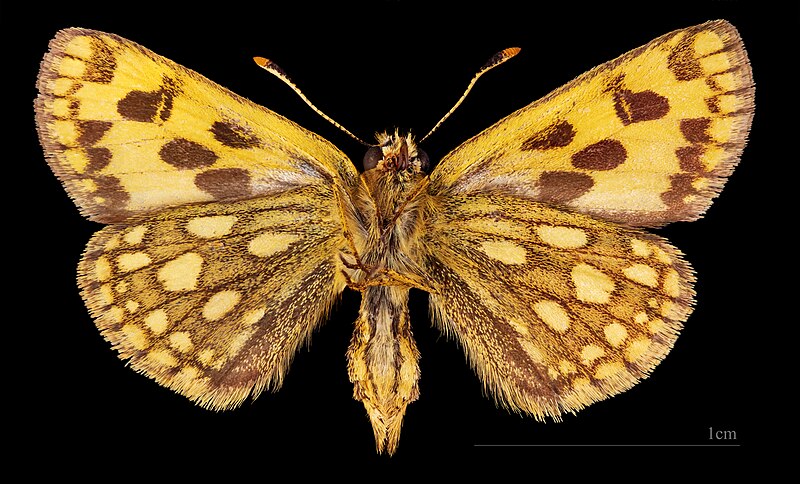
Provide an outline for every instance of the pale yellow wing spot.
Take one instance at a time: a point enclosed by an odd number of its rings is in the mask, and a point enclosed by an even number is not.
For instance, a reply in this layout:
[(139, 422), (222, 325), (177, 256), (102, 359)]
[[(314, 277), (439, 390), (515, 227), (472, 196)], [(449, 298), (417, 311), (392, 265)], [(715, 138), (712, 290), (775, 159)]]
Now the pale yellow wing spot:
[(655, 257), (657, 261), (663, 264), (669, 265), (673, 263), (672, 257), (665, 251), (660, 247), (653, 246), (652, 249), (654, 253)]
[(168, 336), (170, 346), (181, 353), (185, 353), (191, 351), (193, 348), (193, 344), (191, 338), (190, 333), (183, 331), (179, 331), (171, 334)]
[(564, 308), (556, 301), (546, 300), (548, 301), (540, 301), (534, 304), (533, 308), (537, 315), (552, 329), (559, 332), (563, 332), (569, 329), (570, 321), (570, 317)]
[(667, 327), (663, 319), (659, 318), (654, 318), (647, 323), (649, 331), (654, 334), (662, 333)]
[(187, 230), (193, 235), (203, 238), (214, 238), (223, 236), (231, 233), (233, 226), (238, 217), (232, 216), (218, 216), (200, 217), (190, 220), (187, 225)]
[(280, 252), (284, 251), (293, 243), (299, 240), (299, 236), (291, 233), (283, 233), (265, 232), (260, 234), (251, 240), (248, 246), (248, 252), (259, 257), (268, 257)]
[(230, 290), (223, 290), (212, 295), (203, 307), (202, 312), (203, 317), (210, 321), (218, 320), (230, 312), (237, 304), (241, 298), (241, 293)]
[(190, 366), (186, 366), (181, 369), (176, 376), (176, 380), (180, 382), (185, 385), (191, 385), (194, 380), (197, 379), (201, 372), (197, 368)]
[(623, 269), (624, 276), (629, 279), (638, 283), (651, 287), (655, 287), (658, 283), (658, 272), (651, 266), (643, 264), (635, 264)]
[(521, 345), (524, 350), (531, 359), (533, 361), (537, 363), (544, 363), (545, 359), (544, 354), (540, 348), (528, 340), (524, 340)]
[(646, 354), (649, 349), (651, 344), (650, 340), (646, 338), (642, 338), (631, 342), (626, 351), (626, 359), (631, 362), (635, 362)]
[(112, 270), (111, 265), (107, 257), (99, 257), (95, 264), (95, 276), (99, 282), (105, 281), (109, 279), (112, 275)]
[(505, 264), (511, 265), (516, 264), (523, 264), (526, 259), (526, 252), (524, 248), (510, 241), (504, 240), (502, 241), (485, 241), (481, 243), (481, 250), (490, 257)]
[(574, 249), (582, 247), (587, 244), (587, 236), (584, 230), (577, 228), (545, 225), (537, 226), (536, 232), (543, 242), (557, 248), (568, 249)]
[(627, 339), (628, 333), (624, 326), (619, 323), (611, 323), (604, 328), (604, 333), (607, 340), (612, 346), (617, 347), (619, 346)]
[(143, 252), (137, 252), (133, 253), (124, 253), (119, 256), (117, 260), (117, 265), (121, 271), (126, 272), (134, 271), (148, 265), (152, 262), (150, 256)]
[(169, 320), (165, 310), (161, 309), (157, 309), (150, 312), (144, 319), (144, 323), (154, 334), (158, 335), (164, 332), (168, 328)]
[(663, 289), (666, 294), (671, 297), (678, 297), (680, 293), (680, 276), (677, 271), (671, 269), (666, 272), (664, 276), (663, 283), (662, 282)]
[(595, 374), (595, 378), (602, 380), (614, 377), (625, 370), (623, 363), (616, 361), (613, 362), (598, 364)]
[(130, 245), (137, 245), (141, 243), (148, 228), (144, 225), (140, 225), (135, 227), (128, 230), (123, 237), (124, 242)]
[(648, 257), (652, 254), (652, 250), (647, 242), (637, 239), (631, 239), (630, 242), (632, 251), (636, 255), (640, 257)]
[(260, 307), (247, 312), (243, 318), (243, 324), (246, 326), (251, 326), (255, 324), (261, 320), (264, 316), (266, 312), (266, 307)]
[(98, 295), (103, 304), (109, 305), (113, 303), (115, 299), (113, 291), (111, 284), (105, 284), (100, 286), (99, 290)]
[(147, 353), (147, 359), (153, 363), (159, 366), (166, 367), (177, 367), (179, 363), (177, 359), (174, 354), (167, 350), (155, 350)]
[(123, 294), (127, 292), (129, 288), (129, 283), (126, 281), (120, 281), (114, 287), (114, 291), (115, 291), (120, 294)]
[(577, 299), (584, 302), (604, 304), (610, 300), (611, 294), (615, 288), (615, 284), (612, 278), (598, 269), (586, 263), (579, 263), (572, 268), (571, 273), (571, 278), (575, 288), (575, 295)]
[(573, 362), (568, 360), (561, 360), (559, 363), (559, 371), (565, 376), (576, 372), (577, 368)]
[(198, 280), (203, 264), (203, 258), (199, 254), (192, 252), (187, 252), (168, 262), (159, 270), (157, 277), (167, 291), (183, 291), (195, 289), (197, 286)]
[(108, 318), (112, 321), (117, 324), (121, 324), (125, 318), (125, 314), (123, 309), (118, 306), (114, 305), (109, 307), (108, 314)]
[(243, 332), (232, 336), (230, 340), (230, 344), (228, 350), (228, 355), (234, 355), (238, 354), (252, 335), (252, 331), (243, 331)]
[(585, 346), (581, 349), (580, 356), (584, 364), (588, 365), (595, 360), (605, 355), (604, 349), (600, 347), (593, 344), (590, 344)]
[(213, 361), (215, 351), (212, 349), (206, 349), (199, 352), (197, 359), (205, 366), (210, 366)]
[(142, 350), (149, 347), (150, 343), (144, 331), (138, 326), (131, 324), (126, 324), (122, 326), (121, 331), (125, 336), (128, 342), (137, 350)]

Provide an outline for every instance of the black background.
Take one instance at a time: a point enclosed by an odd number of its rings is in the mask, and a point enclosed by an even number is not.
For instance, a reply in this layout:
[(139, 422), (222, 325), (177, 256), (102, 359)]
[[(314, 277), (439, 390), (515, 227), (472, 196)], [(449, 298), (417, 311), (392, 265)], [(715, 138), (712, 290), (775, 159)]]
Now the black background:
[[(13, 439), (20, 455), (58, 459), (77, 469), (102, 460), (121, 473), (165, 460), (176, 470), (237, 468), (270, 471), (294, 456), (304, 459), (294, 472), (309, 473), (321, 457), (334, 456), (357, 470), (365, 462), (394, 468), (433, 457), (445, 467), (480, 468), (490, 460), (506, 460), (521, 466), (554, 464), (566, 456), (575, 464), (592, 453), (607, 453), (611, 472), (634, 452), (662, 465), (663, 448), (480, 447), (475, 444), (533, 445), (616, 444), (741, 444), (735, 448), (688, 448), (685, 452), (735, 462), (742, 451), (761, 445), (756, 416), (770, 411), (772, 395), (764, 381), (780, 364), (756, 354), (760, 347), (775, 344), (781, 335), (767, 330), (788, 323), (768, 315), (777, 297), (768, 281), (777, 247), (766, 243), (772, 227), (765, 214), (775, 208), (774, 165), (797, 162), (774, 145), (772, 135), (788, 104), (779, 83), (787, 68), (780, 59), (797, 58), (797, 42), (788, 38), (799, 26), (797, 8), (726, 1), (680, 3), (598, 4), (587, 8), (567, 2), (522, 6), (493, 1), (445, 7), (422, 2), (386, 1), (363, 4), (248, 6), (231, 2), (180, 7), (144, 2), (2, 7), (6, 123), (4, 145), (13, 147), (13, 156), (6, 155), (6, 199), (13, 222), (3, 233), (15, 250), (5, 252), (12, 298), (6, 297), (12, 379), (5, 398), (16, 407), (7, 424), (23, 428)], [(477, 68), (495, 52), (510, 46), (523, 47), (521, 55), (483, 78), (461, 108), (424, 146), (434, 161), (488, 125), (593, 67), (672, 30), (721, 17), (738, 27), (751, 58), (757, 87), (756, 118), (742, 162), (705, 218), (695, 223), (678, 223), (657, 231), (681, 249), (698, 272), (697, 305), (674, 349), (651, 377), (628, 392), (592, 406), (559, 424), (541, 424), (494, 407), (456, 344), (431, 327), (424, 293), (412, 293), (413, 326), (422, 357), (421, 398), (408, 408), (397, 455), (376, 457), (370, 424), (347, 379), (345, 355), (360, 297), (348, 290), (331, 318), (297, 355), (282, 389), (227, 413), (208, 412), (125, 367), (98, 334), (81, 301), (74, 280), (76, 264), (88, 238), (101, 227), (82, 218), (45, 163), (35, 133), (32, 108), (38, 64), (52, 35), (60, 28), (78, 26), (112, 32), (131, 39), (328, 138), (357, 161), (364, 149), (311, 112), (288, 88), (253, 65), (252, 55), (268, 56), (282, 66), (318, 107), (360, 136), (370, 140), (374, 131), (399, 127), (423, 135), (456, 100)], [(737, 441), (710, 442), (709, 428), (736, 431)]]

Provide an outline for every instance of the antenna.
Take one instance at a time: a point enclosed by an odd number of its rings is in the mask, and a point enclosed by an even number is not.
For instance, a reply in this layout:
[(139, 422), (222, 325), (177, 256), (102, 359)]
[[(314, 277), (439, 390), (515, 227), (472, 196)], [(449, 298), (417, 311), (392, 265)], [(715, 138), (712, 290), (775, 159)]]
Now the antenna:
[(270, 60), (262, 57), (252, 57), (257, 65), (275, 76), (286, 84), (311, 108), (322, 117), (361, 144), (367, 146), (373, 147), (378, 145), (366, 143), (316, 107), (290, 79), (282, 69), (277, 64)]
[(462, 96), (455, 104), (435, 125), (428, 133), (418, 141), (421, 143), (437, 130), (442, 123), (457, 109), (467, 96), (479, 78), (486, 72), (510, 59), (518, 54), (521, 49), (517, 47), (511, 47), (503, 50), (495, 54), (479, 69), (470, 82)]

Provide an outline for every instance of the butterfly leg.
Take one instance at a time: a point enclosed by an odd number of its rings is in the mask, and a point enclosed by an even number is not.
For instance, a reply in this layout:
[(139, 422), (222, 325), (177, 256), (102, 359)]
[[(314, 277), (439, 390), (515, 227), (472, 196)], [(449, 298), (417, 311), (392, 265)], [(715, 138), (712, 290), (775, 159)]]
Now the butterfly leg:
[[(340, 259), (342, 263), (346, 268), (354, 270), (360, 270), (367, 274), (371, 273), (374, 269), (370, 269), (363, 263), (356, 245), (355, 240), (347, 222), (351, 218), (346, 215), (349, 211), (345, 208), (342, 196), (336, 191), (334, 191), (335, 196), (339, 210), (339, 214), (342, 221), (343, 235), (348, 245), (348, 252), (340, 253)], [(352, 281), (346, 271), (343, 271), (345, 277), (348, 282), (348, 286), (352, 287)], [(351, 256), (355, 262), (347, 261), (345, 255)]]
[(424, 278), (416, 274), (410, 273), (401, 273), (395, 270), (378, 266), (366, 266), (362, 264), (348, 262), (345, 258), (344, 254), (340, 254), (340, 259), (345, 267), (355, 270), (361, 270), (367, 275), (360, 281), (354, 281), (346, 271), (342, 271), (348, 287), (355, 290), (362, 292), (368, 287), (381, 286), (396, 286), (408, 288), (412, 287), (420, 289), (433, 294), (438, 292), (426, 282)]

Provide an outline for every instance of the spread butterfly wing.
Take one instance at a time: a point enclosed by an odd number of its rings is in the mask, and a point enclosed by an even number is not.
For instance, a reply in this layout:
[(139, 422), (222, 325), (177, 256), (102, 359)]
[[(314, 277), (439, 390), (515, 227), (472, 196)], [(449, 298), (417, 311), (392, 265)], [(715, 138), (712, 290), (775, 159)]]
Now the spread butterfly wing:
[(717, 21), (670, 33), (609, 63), (597, 67), (549, 95), (507, 117), (449, 153), (431, 174), (428, 189), (431, 199), (423, 264), (435, 290), (431, 297), (431, 309), (438, 326), (458, 339), (485, 385), (501, 405), (542, 418), (574, 411), (628, 389), (647, 376), (670, 350), (693, 306), (693, 270), (667, 241), (629, 226), (653, 226), (701, 217), (738, 161), (753, 115), (753, 83), (748, 61), (736, 30), (728, 22)]
[(332, 144), (286, 119), (235, 94), (196, 73), (119, 36), (96, 31), (72, 28), (57, 32), (42, 63), (38, 81), (39, 95), (35, 103), (38, 132), (51, 166), (85, 216), (102, 223), (119, 222), (133, 216), (197, 202), (247, 199), (309, 184), (335, 183), (349, 189), (357, 183), (358, 173), (350, 161)]
[(715, 21), (667, 34), (587, 73), (500, 121), (446, 155), (431, 175), (430, 191), (435, 194), (466, 194), (490, 191), (518, 195), (634, 226), (657, 226), (676, 221), (697, 219), (706, 211), (739, 160), (753, 116), (754, 85), (748, 59), (737, 30), (726, 21)]
[(290, 189), (273, 196), (230, 202), (217, 202), (168, 210), (149, 217), (132, 220), (129, 225), (111, 225), (98, 232), (90, 242), (78, 269), (84, 299), (102, 334), (136, 370), (207, 408), (220, 409), (235, 407), (249, 396), (257, 396), (264, 388), (278, 388), (294, 354), (323, 318), (346, 285), (334, 254), (344, 245), (338, 211), (318, 202), (332, 196), (332, 187), (312, 186)]
[(671, 348), (692, 306), (694, 273), (678, 251), (659, 237), (576, 213), (568, 213), (528, 199), (492, 194), (469, 194), (438, 198), (427, 228), (427, 252), (422, 261), (436, 292), (430, 295), (431, 311), (437, 326), (460, 342), (480, 379), (501, 405), (542, 419), (572, 412), (628, 389), (650, 373)]
[(102, 334), (135, 369), (210, 409), (230, 408), (269, 387), (278, 387), (298, 346), (309, 337), (345, 286), (337, 253), (345, 247), (343, 214), (352, 214), (350, 195), (359, 177), (351, 162), (331, 144), (295, 124), (134, 43), (114, 35), (79, 29), (59, 31), (42, 63), (35, 106), (38, 131), (49, 162), (84, 215), (98, 222), (115, 223), (94, 235), (78, 267), (83, 297)]

